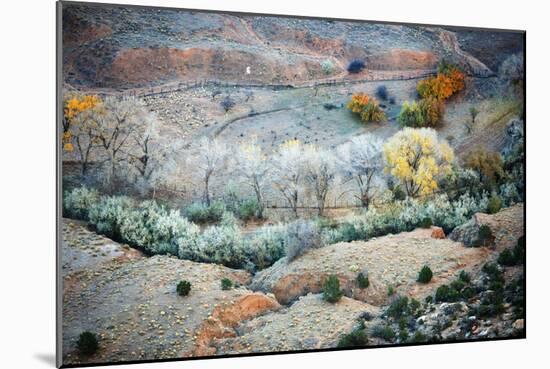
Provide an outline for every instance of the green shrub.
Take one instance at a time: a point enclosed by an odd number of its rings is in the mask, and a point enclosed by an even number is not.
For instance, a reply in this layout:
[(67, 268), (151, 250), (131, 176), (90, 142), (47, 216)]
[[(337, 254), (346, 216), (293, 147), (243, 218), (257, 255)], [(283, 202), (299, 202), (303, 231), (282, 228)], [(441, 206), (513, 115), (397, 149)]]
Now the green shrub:
[(226, 278), (223, 278), (221, 281), (221, 289), (224, 290), (229, 290), (233, 287), (233, 283), (230, 279)]
[(83, 331), (79, 336), (77, 343), (77, 348), (81, 354), (86, 355), (91, 355), (95, 353), (98, 349), (99, 345), (97, 337), (94, 333), (87, 331)]
[(120, 234), (122, 239), (129, 244), (140, 247), (149, 254), (168, 254), (177, 256), (180, 255), (180, 245), (182, 245), (184, 240), (191, 243), (199, 234), (199, 230), (197, 226), (189, 222), (180, 215), (179, 211), (173, 210), (169, 210), (153, 201), (144, 201), (137, 207), (128, 211), (120, 225)]
[(512, 249), (506, 249), (502, 251), (499, 255), (498, 260), (498, 264), (506, 266), (513, 266), (523, 264), (525, 259), (525, 240), (524, 235), (518, 239), (517, 245)]
[(343, 295), (343, 291), (340, 288), (340, 284), (339, 280), (336, 275), (330, 275), (325, 282), (323, 286), (323, 299), (331, 303), (335, 303), (339, 301)]
[(67, 217), (88, 221), (88, 213), (93, 206), (99, 202), (100, 196), (97, 190), (84, 187), (76, 188), (71, 191), (65, 191), (63, 198), (63, 215)]
[(364, 288), (368, 288), (370, 283), (369, 282), (368, 276), (363, 274), (361, 271), (357, 276), (356, 279), (357, 284), (359, 288), (364, 289)]
[(409, 342), (414, 343), (420, 343), (427, 342), (427, 338), (422, 332), (418, 331), (416, 331), (409, 341)]
[(459, 279), (463, 282), (467, 284), (469, 284), (471, 281), (471, 276), (466, 271), (462, 270), (461, 271), (459, 275)]
[(414, 127), (418, 128), (423, 127), (435, 127), (439, 122), (443, 114), (443, 104), (435, 98), (427, 97), (417, 102), (405, 102), (397, 118), (398, 122), (405, 127)]
[(351, 333), (341, 336), (337, 345), (337, 347), (341, 348), (346, 347), (352, 347), (365, 346), (368, 342), (368, 337), (365, 331), (360, 328), (356, 328)]
[(509, 249), (504, 249), (499, 255), (498, 259), (498, 263), (501, 265), (508, 266), (512, 266), (516, 265), (516, 259), (514, 253)]
[(270, 266), (285, 255), (286, 246), (285, 242), (286, 238), (286, 225), (268, 225), (262, 227), (249, 239), (244, 244), (246, 257), (257, 269), (261, 270)]
[(425, 218), (424, 217), (420, 223), (420, 227), (425, 228), (430, 228), (433, 224), (432, 218), (426, 217)]
[(413, 298), (410, 300), (409, 309), (412, 314), (416, 314), (420, 308), (421, 306), (420, 302), (417, 300)]
[(488, 277), (490, 282), (495, 283), (503, 284), (505, 282), (504, 279), (502, 271), (498, 266), (496, 263), (489, 263), (491, 262), (487, 263), (483, 266), (482, 270)]
[(244, 220), (249, 220), (255, 218), (257, 218), (260, 213), (260, 207), (258, 202), (255, 198), (251, 198), (242, 201), (238, 206), (237, 213), (238, 218)]
[(104, 234), (116, 241), (124, 241), (121, 236), (120, 230), (123, 222), (131, 213), (135, 206), (134, 201), (127, 197), (123, 196), (115, 196), (111, 197), (104, 197), (99, 202), (92, 206), (88, 214), (90, 223), (95, 226), (96, 230), (100, 233)]
[(460, 298), (460, 293), (447, 285), (443, 285), (439, 287), (436, 289), (435, 300), (437, 302), (455, 302), (459, 300)]
[(461, 292), (462, 297), (467, 300), (473, 298), (476, 294), (476, 293), (475, 289), (469, 286), (466, 286)]
[(388, 286), (387, 291), (387, 295), (390, 296), (394, 295), (395, 293), (394, 287), (392, 286)]
[(482, 246), (486, 247), (490, 246), (494, 244), (495, 238), (489, 226), (485, 225), (481, 225), (478, 231), (478, 237), (476, 241), (474, 242), (474, 246), (478, 247)]
[(350, 223), (343, 223), (338, 227), (339, 235), (339, 242), (350, 242), (358, 240), (362, 240), (366, 239), (365, 233), (360, 231), (361, 230), (356, 229), (354, 225)]
[(371, 332), (371, 336), (381, 338), (389, 342), (391, 342), (395, 337), (395, 335), (393, 331), (389, 325), (385, 325), (379, 324), (375, 326), (374, 326)]
[(194, 203), (189, 206), (184, 210), (184, 214), (191, 222), (198, 223), (215, 223), (221, 221), (223, 215), (226, 210), (225, 204), (221, 201), (214, 201), (208, 206), (202, 203)]
[(191, 283), (185, 280), (181, 280), (177, 285), (176, 290), (179, 296), (187, 296), (189, 293), (191, 289)]
[(387, 309), (385, 314), (389, 317), (396, 319), (396, 320), (408, 314), (409, 312), (409, 305), (408, 307), (409, 302), (408, 297), (404, 296), (403, 297), (399, 297), (394, 300)]
[(490, 197), (488, 205), (487, 210), (489, 214), (493, 214), (497, 213), (501, 210), (502, 204), (500, 197), (495, 194), (494, 194)]
[(242, 268), (246, 266), (247, 262), (247, 256), (243, 238), (234, 218), (231, 213), (225, 213), (222, 220), (219, 225), (208, 227), (200, 236), (196, 241), (197, 248), (194, 254), (194, 260), (203, 262), (207, 262), (225, 265), (231, 268)]
[(433, 273), (429, 266), (425, 265), (426, 266), (423, 266), (418, 275), (417, 281), (420, 283), (422, 283), (426, 284), (430, 282), (433, 276)]

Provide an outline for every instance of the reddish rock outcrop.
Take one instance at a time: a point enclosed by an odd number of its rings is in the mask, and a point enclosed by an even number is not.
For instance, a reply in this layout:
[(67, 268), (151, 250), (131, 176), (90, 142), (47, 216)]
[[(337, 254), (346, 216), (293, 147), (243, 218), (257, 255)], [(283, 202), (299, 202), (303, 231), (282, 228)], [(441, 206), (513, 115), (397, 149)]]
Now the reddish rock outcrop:
[(444, 230), (440, 227), (434, 227), (430, 228), (432, 229), (431, 237), (435, 239), (445, 239), (446, 237)]
[(197, 335), (196, 347), (192, 355), (195, 356), (215, 355), (216, 349), (210, 345), (214, 339), (232, 337), (236, 336), (234, 329), (237, 325), (245, 321), (258, 316), (268, 311), (272, 311), (277, 310), (281, 307), (277, 301), (272, 298), (260, 293), (256, 293), (243, 296), (231, 304), (225, 304), (217, 307), (202, 325)]

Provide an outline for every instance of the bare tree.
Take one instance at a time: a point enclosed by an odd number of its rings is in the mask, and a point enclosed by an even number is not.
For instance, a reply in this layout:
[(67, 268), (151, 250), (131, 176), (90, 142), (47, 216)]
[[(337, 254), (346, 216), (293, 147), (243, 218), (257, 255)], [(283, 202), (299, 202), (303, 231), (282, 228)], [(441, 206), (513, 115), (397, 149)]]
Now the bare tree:
[(272, 175), (274, 187), (280, 192), (291, 209), (295, 217), (299, 217), (297, 209), (299, 200), (300, 189), (302, 184), (304, 151), (303, 146), (298, 140), (291, 140), (282, 144), (273, 158), (273, 171)]
[(352, 139), (338, 148), (338, 156), (344, 171), (344, 178), (354, 181), (359, 192), (359, 199), (364, 207), (368, 208), (375, 195), (374, 187), (375, 175), (383, 168), (382, 151), (383, 141), (371, 134), (364, 134), (366, 135), (357, 136)]
[(125, 145), (129, 144), (129, 139), (136, 130), (139, 125), (139, 115), (143, 108), (140, 102), (133, 97), (125, 97), (121, 98), (110, 96), (105, 99), (99, 116), (98, 129), (98, 140), (106, 155), (106, 166), (107, 170), (106, 177), (106, 181), (109, 186), (112, 186), (112, 182), (120, 156), (124, 151)]
[(181, 145), (181, 140), (171, 141), (167, 145), (161, 142), (157, 127), (157, 118), (154, 114), (144, 109), (138, 114), (136, 122), (137, 126), (130, 140), (130, 146), (126, 151), (127, 159), (125, 162), (127, 166), (128, 177), (132, 179), (139, 190), (144, 193), (153, 189), (153, 198), (155, 195), (156, 186), (165, 179), (174, 168), (175, 164), (174, 159), (175, 154)]
[(211, 201), (210, 186), (213, 176), (219, 175), (226, 165), (228, 157), (228, 149), (224, 142), (204, 137), (199, 141), (199, 146), (195, 152), (196, 168), (201, 178), (204, 188), (204, 198), (206, 205), (210, 205)]
[(98, 146), (98, 123), (97, 121), (99, 113), (96, 107), (92, 109), (83, 111), (74, 117), (72, 124), (68, 126), (68, 130), (71, 136), (78, 155), (81, 172), (83, 176), (87, 174), (92, 153)]
[(267, 176), (269, 169), (269, 164), (267, 158), (263, 153), (260, 146), (254, 141), (250, 143), (241, 145), (237, 150), (235, 157), (236, 170), (243, 179), (246, 184), (252, 188), (256, 196), (259, 208), (257, 217), (262, 218), (265, 207), (264, 206), (264, 196), (263, 194), (266, 182), (268, 180)]
[(304, 175), (306, 184), (309, 186), (315, 196), (319, 216), (323, 216), (325, 207), (326, 199), (330, 189), (335, 180), (337, 172), (333, 153), (330, 150), (322, 149), (312, 145), (308, 145), (304, 151)]

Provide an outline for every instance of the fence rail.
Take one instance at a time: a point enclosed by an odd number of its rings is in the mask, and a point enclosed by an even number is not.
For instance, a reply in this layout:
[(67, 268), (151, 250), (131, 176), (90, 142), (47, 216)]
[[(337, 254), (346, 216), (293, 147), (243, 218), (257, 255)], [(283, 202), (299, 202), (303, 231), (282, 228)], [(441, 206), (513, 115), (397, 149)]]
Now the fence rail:
[[(232, 88), (258, 88), (278, 90), (312, 88), (340, 85), (366, 83), (364, 82), (380, 81), (408, 80), (428, 77), (436, 74), (436, 70), (412, 70), (410, 71), (376, 71), (376, 74), (368, 74), (364, 77), (360, 79), (327, 79), (314, 82), (294, 83), (262, 83), (261, 81), (243, 82), (233, 82), (214, 79), (202, 79), (190, 81), (180, 81), (180, 82), (146, 88), (137, 88), (125, 90), (99, 89), (86, 89), (87, 93), (93, 92), (101, 96), (114, 95), (122, 95), (138, 97), (149, 97), (187, 90), (192, 89), (209, 87)], [(69, 90), (79, 91), (79, 89), (69, 85)]]

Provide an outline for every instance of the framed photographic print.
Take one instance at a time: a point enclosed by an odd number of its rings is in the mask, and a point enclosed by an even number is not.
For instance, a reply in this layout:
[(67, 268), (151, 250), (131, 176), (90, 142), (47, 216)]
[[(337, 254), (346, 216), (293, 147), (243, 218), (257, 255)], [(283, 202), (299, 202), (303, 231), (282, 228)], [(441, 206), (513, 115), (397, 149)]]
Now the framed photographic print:
[(58, 3), (58, 137), (58, 365), (64, 367), (444, 343), (525, 338), (525, 31), (135, 6), (62, 1)]

